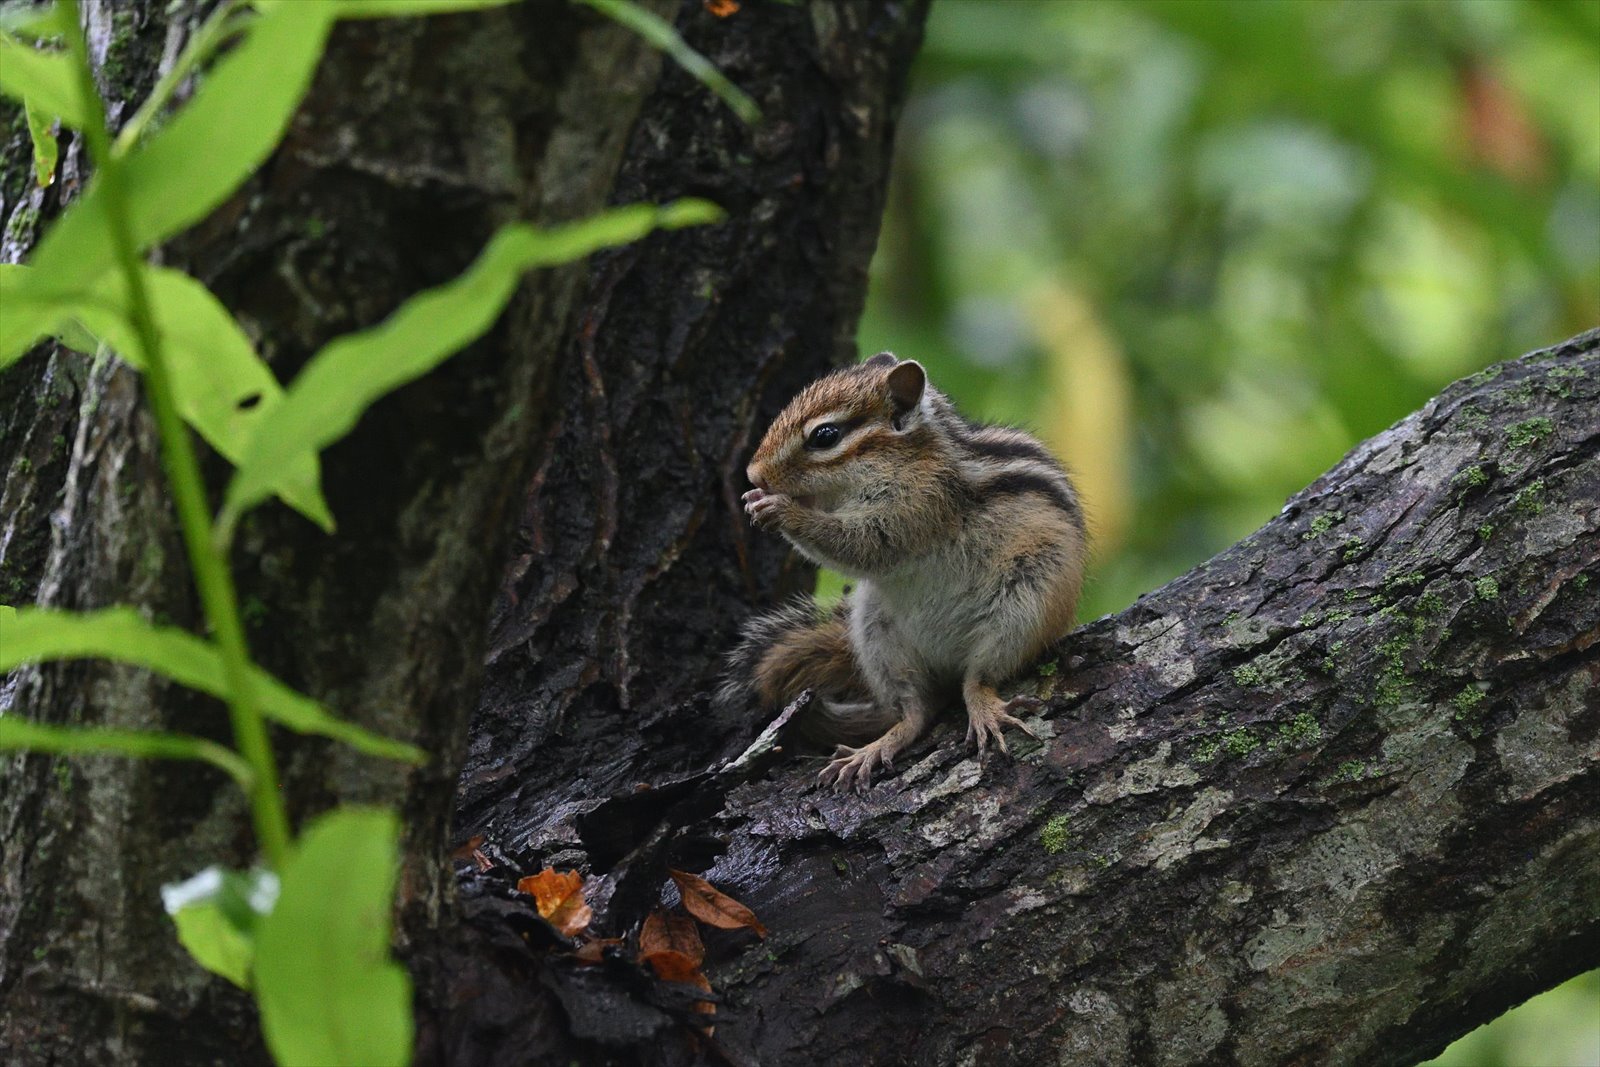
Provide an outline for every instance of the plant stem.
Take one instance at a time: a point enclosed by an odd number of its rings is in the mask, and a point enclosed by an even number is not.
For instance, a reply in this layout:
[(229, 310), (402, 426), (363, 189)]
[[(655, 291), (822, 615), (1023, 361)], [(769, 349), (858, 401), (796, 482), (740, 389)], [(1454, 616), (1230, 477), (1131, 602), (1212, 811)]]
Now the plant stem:
[(93, 78), (78, 0), (61, 0), (69, 23), (66, 27), (88, 120), (83, 131), (104, 192), (113, 243), (128, 292), (131, 322), (144, 356), (144, 374), (159, 434), (164, 468), (172, 490), (189, 560), (205, 613), (223, 660), (230, 696), (228, 702), (235, 744), (255, 775), (249, 796), (255, 830), (269, 864), (277, 870), (286, 860), (290, 834), (287, 816), (279, 791), (276, 764), (265, 727), (251, 691), (250, 661), (231, 575), (225, 559), (211, 542), (209, 510), (199, 466), (187, 428), (178, 413), (129, 216), (121, 159), (112, 151), (102, 103)]

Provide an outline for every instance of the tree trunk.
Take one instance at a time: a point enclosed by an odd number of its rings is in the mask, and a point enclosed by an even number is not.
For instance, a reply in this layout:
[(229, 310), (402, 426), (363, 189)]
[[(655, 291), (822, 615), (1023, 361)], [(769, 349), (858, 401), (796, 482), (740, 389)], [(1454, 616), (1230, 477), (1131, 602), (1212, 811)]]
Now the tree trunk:
[[(709, 194), (731, 218), (699, 233), (657, 236), (614, 258), (532, 276), (496, 331), (427, 379), (386, 399), (324, 457), (324, 485), (341, 527), (330, 539), (280, 508), (263, 508), (244, 524), (234, 558), (254, 652), (267, 667), (359, 723), (418, 742), (437, 758), (420, 773), (373, 762), (314, 739), (278, 738), (296, 820), (343, 800), (397, 804), (407, 825), (401, 944), (418, 973), (423, 1052), (475, 1036), (434, 1027), (430, 1010), (462, 984), (438, 956), (453, 942), (445, 833), (478, 690), (491, 605), (518, 517), (560, 500), (551, 527), (529, 527), (496, 617), (496, 685), (543, 670), (545, 690), (586, 716), (602, 685), (620, 683), (617, 728), (635, 711), (628, 686), (682, 694), (746, 604), (784, 565), (775, 545), (752, 546), (742, 578), (722, 566), (743, 531), (707, 495), (765, 413), (757, 407), (847, 354), (880, 212), (892, 123), (925, 12), (925, 3), (758, 4), (721, 19), (696, 0), (652, 4), (763, 106), (766, 121), (752, 128), (633, 35), (585, 8), (554, 2), (426, 19), (341, 25), (281, 150), (233, 201), (163, 254), (203, 279), (259, 338), (262, 354), (285, 380), (329, 337), (375, 322), (414, 291), (458, 274), (497, 224), (519, 217), (546, 224), (582, 217), (609, 203)], [(220, 777), (190, 766), (6, 756), (0, 782), (0, 1049), (6, 1062), (235, 1062), (264, 1058), (247, 1000), (188, 961), (159, 910), (159, 887), (215, 860), (241, 866), (251, 855), (241, 801)], [(4, 601), (80, 609), (127, 601), (188, 627), (200, 624), (135, 374), (47, 345), (0, 380)], [(0, 704), (47, 721), (156, 725), (226, 738), (219, 706), (130, 669), (79, 663), (18, 671), (0, 692)], [(152, 2), (87, 5), (90, 37), (114, 121), (146, 92), (200, 15)], [(19, 259), (80, 180), (81, 151), (69, 143), (56, 187), (32, 190), (25, 127), (11, 121), (0, 175), (8, 259)], [(667, 635), (676, 616), (677, 652), (638, 646), (578, 683), (553, 668), (594, 663), (616, 635)], [(532, 747), (516, 745), (506, 771), (524, 773)], [(686, 674), (670, 672), (688, 649), (699, 659)], [(536, 724), (490, 727), (537, 739)]]

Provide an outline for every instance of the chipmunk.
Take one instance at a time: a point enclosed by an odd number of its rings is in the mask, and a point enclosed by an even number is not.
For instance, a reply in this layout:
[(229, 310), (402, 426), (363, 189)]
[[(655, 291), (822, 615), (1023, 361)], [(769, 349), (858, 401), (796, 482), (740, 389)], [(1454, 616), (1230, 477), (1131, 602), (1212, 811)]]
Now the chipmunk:
[(1037, 440), (1020, 430), (970, 423), (928, 382), (923, 366), (885, 352), (812, 383), (795, 397), (770, 426), (746, 471), (754, 487), (741, 498), (753, 525), (781, 533), (804, 557), (858, 580), (852, 592), (828, 615), (806, 597), (751, 621), (730, 659), (721, 694), (724, 700), (757, 698), (768, 709), (780, 708), (808, 687), (820, 698), (811, 732), (839, 744), (819, 778), (840, 791), (867, 789), (876, 770), (892, 771), (894, 758), (927, 729), (937, 708), (959, 692), (968, 713), (968, 739), (985, 755), (992, 741), (1004, 754), (1006, 725), (1034, 732), (1012, 712), (1041, 704), (1031, 697), (1000, 698), (996, 688), (1071, 628), (1083, 580), (1087, 541), (1080, 500), (1065, 470)]

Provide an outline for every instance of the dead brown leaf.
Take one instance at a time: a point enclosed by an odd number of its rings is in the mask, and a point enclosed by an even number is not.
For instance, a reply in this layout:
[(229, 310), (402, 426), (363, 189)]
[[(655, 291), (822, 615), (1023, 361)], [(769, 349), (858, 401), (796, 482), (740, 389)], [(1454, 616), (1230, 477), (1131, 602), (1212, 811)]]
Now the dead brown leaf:
[(538, 913), (566, 936), (573, 937), (585, 930), (592, 918), (592, 910), (585, 902), (582, 894), (583, 876), (577, 871), (560, 872), (546, 867), (536, 874), (520, 879), (517, 886), (519, 890), (534, 897)]
[[(648, 965), (661, 981), (689, 984), (709, 994), (713, 991), (708, 979), (699, 969), (699, 961), (684, 953), (668, 949), (663, 949), (641, 955), (640, 961)], [(714, 1015), (716, 1008), (714, 1003), (707, 1001), (697, 1001), (694, 1010), (701, 1014)], [(709, 1025), (706, 1030), (708, 1036), (714, 1031)]]
[(485, 835), (480, 833), (473, 835), (470, 839), (458, 846), (451, 852), (450, 859), (464, 861), (473, 856), (485, 842)]
[(655, 953), (665, 951), (676, 952), (690, 959), (698, 966), (704, 961), (704, 947), (693, 919), (685, 915), (670, 914), (659, 909), (651, 912), (644, 922), (639, 937), (641, 959)]
[(750, 928), (761, 938), (766, 937), (766, 928), (749, 908), (723, 893), (699, 876), (669, 868), (669, 874), (679, 890), (685, 909), (697, 919), (711, 926), (726, 929)]

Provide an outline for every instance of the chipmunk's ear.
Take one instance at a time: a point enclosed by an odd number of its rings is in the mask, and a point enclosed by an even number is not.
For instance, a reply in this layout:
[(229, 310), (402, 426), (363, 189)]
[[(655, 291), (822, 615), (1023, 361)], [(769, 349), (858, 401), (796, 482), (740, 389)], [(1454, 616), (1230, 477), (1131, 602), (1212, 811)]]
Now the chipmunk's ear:
[(861, 365), (867, 368), (882, 368), (894, 366), (897, 362), (896, 358), (891, 352), (883, 351), (873, 355)]
[(910, 412), (920, 404), (926, 383), (926, 375), (921, 365), (912, 359), (896, 364), (886, 377), (885, 381), (896, 418)]

